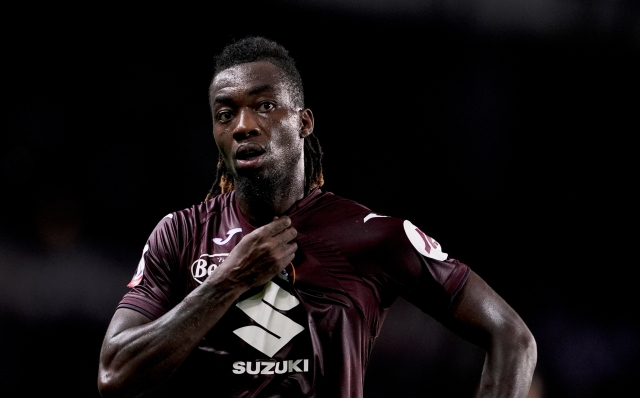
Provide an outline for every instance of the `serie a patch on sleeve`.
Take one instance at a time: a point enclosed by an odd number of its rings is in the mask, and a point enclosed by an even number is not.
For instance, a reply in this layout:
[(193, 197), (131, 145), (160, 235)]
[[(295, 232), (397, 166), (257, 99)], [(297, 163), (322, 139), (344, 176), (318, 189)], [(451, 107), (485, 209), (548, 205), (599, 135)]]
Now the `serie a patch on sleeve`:
[(144, 247), (142, 255), (140, 260), (136, 269), (136, 271), (132, 279), (127, 285), (127, 287), (132, 288), (138, 285), (142, 279), (144, 271), (145, 265), (145, 259), (144, 257), (146, 253), (149, 249), (149, 245), (147, 243)]
[(427, 235), (409, 221), (405, 220), (403, 224), (406, 235), (416, 250), (424, 256), (437, 260), (443, 261), (447, 259), (448, 254), (442, 251), (440, 244), (434, 239)]

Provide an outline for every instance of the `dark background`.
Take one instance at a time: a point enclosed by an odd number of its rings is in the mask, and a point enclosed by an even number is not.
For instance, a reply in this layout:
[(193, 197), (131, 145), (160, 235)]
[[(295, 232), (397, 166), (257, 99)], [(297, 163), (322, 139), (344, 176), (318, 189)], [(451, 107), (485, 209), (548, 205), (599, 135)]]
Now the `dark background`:
[[(70, 397), (98, 397), (96, 382), (99, 348), (108, 322), (136, 267), (147, 235), (164, 215), (202, 201), (212, 182), (217, 158), (206, 94), (213, 67), (213, 56), (231, 39), (258, 33), (282, 42), (297, 60), (305, 85), (307, 104), (315, 113), (317, 135), (324, 149), (326, 188), (380, 212), (408, 219), (439, 241), (449, 255), (467, 263), (518, 311), (537, 338), (539, 356), (535, 382), (544, 397), (607, 397), (635, 391), (640, 361), (640, 323), (633, 274), (637, 268), (637, 150), (640, 55), (640, 9), (636, 1), (574, 0), (340, 1), (318, 0), (303, 6), (294, 1), (277, 0), (192, 7), (171, 5), (137, 8), (96, 3), (87, 7), (15, 7), (5, 13), (2, 53), (4, 99), (0, 151), (3, 210), (0, 227), (0, 396), (63, 394)], [(373, 354), (366, 381), (365, 397), (469, 396), (479, 376), (483, 354), (401, 300), (392, 309)]]

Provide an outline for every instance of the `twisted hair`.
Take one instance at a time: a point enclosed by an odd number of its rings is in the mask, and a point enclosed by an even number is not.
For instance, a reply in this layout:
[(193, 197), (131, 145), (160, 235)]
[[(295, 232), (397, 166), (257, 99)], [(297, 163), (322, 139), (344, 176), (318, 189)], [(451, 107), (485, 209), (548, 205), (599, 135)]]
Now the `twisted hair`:
[[(275, 65), (280, 71), (290, 91), (295, 105), (301, 108), (304, 107), (304, 93), (301, 77), (293, 59), (282, 45), (263, 37), (255, 36), (250, 36), (234, 42), (226, 46), (215, 58), (215, 64), (213, 80), (218, 73), (233, 66), (244, 63), (260, 61), (268, 61)], [(304, 160), (305, 182), (305, 193), (323, 185), (324, 181), (322, 165), (323, 152), (318, 139), (314, 134), (309, 134), (304, 139)], [(204, 199), (208, 200), (220, 194), (232, 191), (234, 187), (234, 179), (232, 173), (228, 169), (220, 156), (217, 164), (215, 181)]]

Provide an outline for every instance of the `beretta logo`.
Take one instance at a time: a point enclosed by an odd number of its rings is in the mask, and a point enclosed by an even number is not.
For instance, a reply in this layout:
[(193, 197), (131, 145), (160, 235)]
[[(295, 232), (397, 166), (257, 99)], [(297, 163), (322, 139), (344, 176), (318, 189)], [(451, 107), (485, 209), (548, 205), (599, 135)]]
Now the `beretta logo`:
[(191, 266), (191, 270), (192, 276), (197, 283), (202, 284), (206, 277), (210, 274), (228, 257), (229, 253), (220, 253), (218, 254), (202, 254)]

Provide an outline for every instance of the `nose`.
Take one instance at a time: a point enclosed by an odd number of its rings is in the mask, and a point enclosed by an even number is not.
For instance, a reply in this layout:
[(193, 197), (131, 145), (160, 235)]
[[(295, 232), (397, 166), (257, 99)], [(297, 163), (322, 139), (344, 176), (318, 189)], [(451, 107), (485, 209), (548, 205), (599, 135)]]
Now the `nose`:
[(260, 128), (257, 123), (256, 116), (252, 110), (248, 109), (240, 109), (234, 121), (236, 123), (233, 127), (232, 133), (233, 137), (236, 141), (241, 141), (250, 137), (260, 134)]

